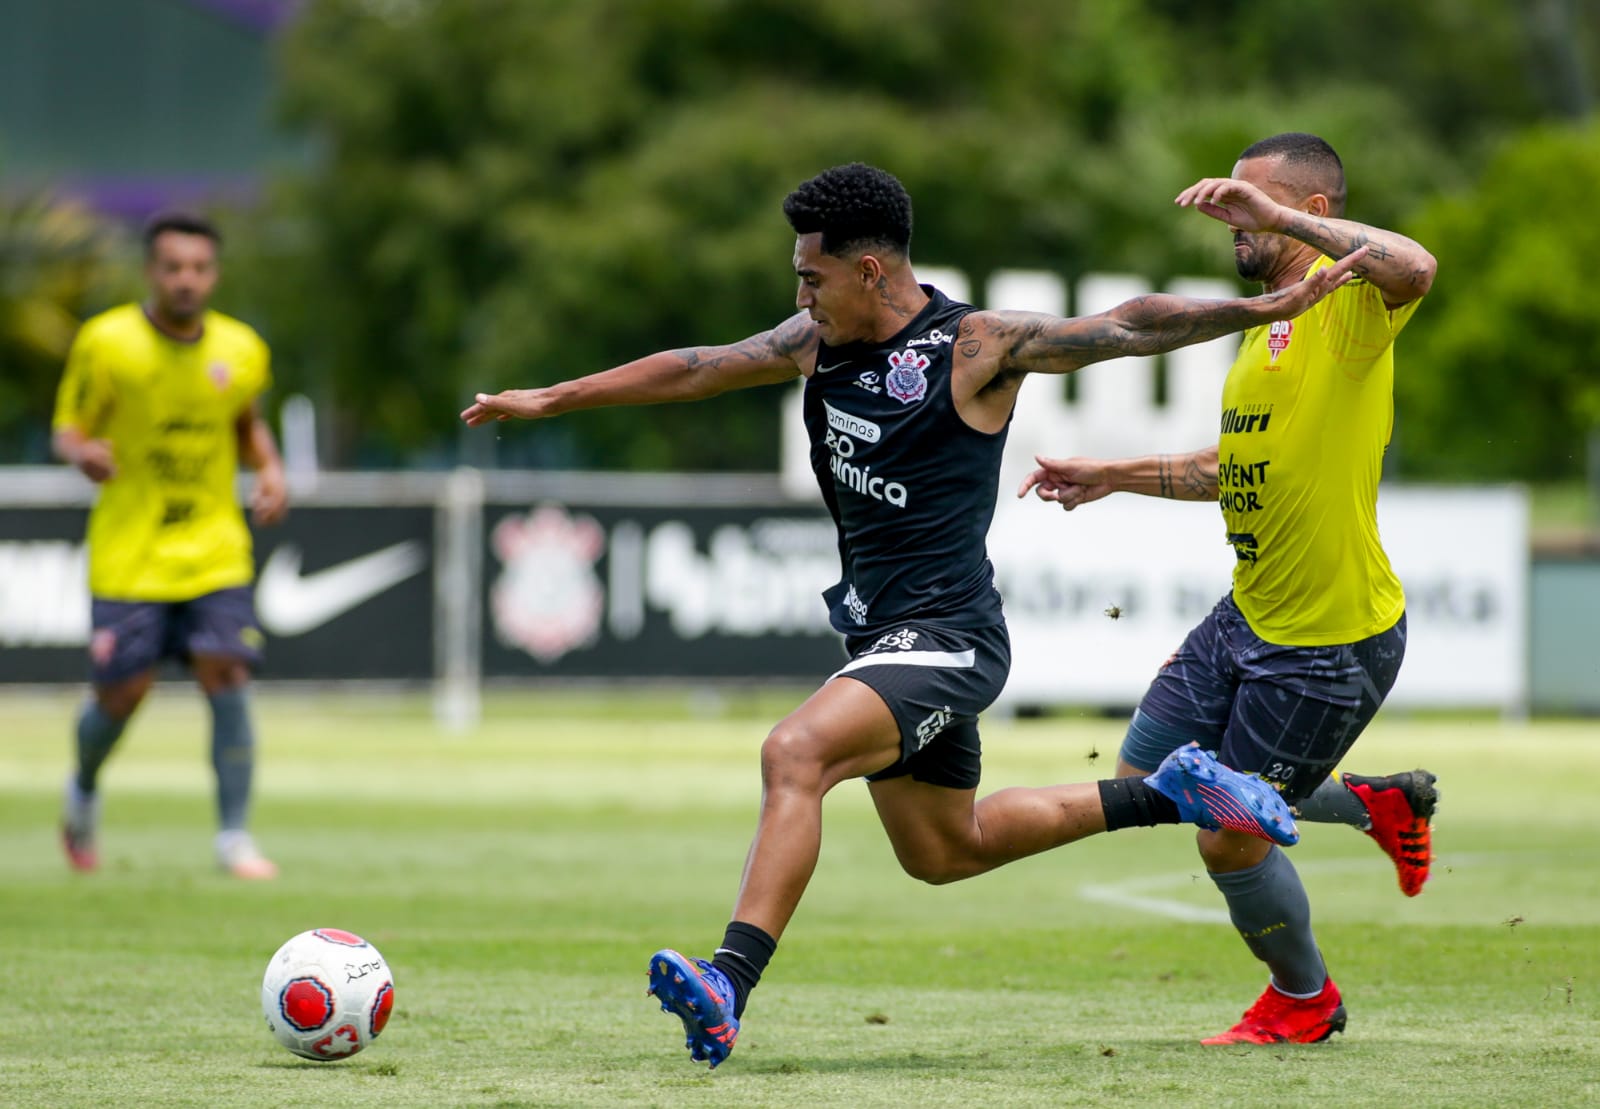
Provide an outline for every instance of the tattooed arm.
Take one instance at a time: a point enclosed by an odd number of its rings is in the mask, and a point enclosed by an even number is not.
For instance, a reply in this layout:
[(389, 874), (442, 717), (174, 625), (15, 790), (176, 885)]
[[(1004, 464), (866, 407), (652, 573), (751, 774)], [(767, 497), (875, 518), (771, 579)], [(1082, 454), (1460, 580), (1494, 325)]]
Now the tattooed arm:
[(1215, 445), (1185, 454), (1175, 455), (1163, 454), (1116, 460), (1079, 458), (1057, 459), (1036, 457), (1039, 468), (1027, 475), (1017, 491), (1022, 498), (1031, 490), (1042, 500), (1059, 503), (1066, 511), (1116, 492), (1130, 492), (1173, 499), (1195, 501), (1216, 500), (1218, 492), (1217, 475), (1218, 449)]
[(737, 389), (792, 380), (804, 372), (803, 365), (813, 360), (818, 344), (815, 328), (806, 313), (798, 313), (775, 328), (730, 345), (687, 348), (653, 354), (617, 367), (547, 387), (476, 395), (475, 403), (460, 414), (470, 427), (496, 420), (546, 418), (582, 409), (698, 400)]
[(1031, 489), (1041, 501), (1053, 501), (1068, 511), (1113, 493), (1139, 493), (1182, 501), (1214, 501), (1216, 497), (1216, 445), (1184, 454), (1147, 454), (1142, 458), (1035, 458), (1039, 468), (1023, 478), (1016, 494), (1026, 497)]
[(964, 319), (957, 340), (958, 354), (970, 363), (983, 365), (988, 375), (976, 384), (979, 389), (998, 376), (1039, 372), (1066, 373), (1095, 362), (1127, 355), (1154, 355), (1274, 321), (1294, 318), (1349, 279), (1353, 267), (1366, 255), (1361, 250), (1305, 279), (1275, 292), (1247, 298), (1202, 299), (1156, 294), (1138, 297), (1096, 315), (1068, 318), (1025, 312), (989, 311), (971, 313)]
[(1296, 239), (1337, 260), (1365, 246), (1367, 253), (1354, 272), (1378, 289), (1391, 309), (1420, 298), (1429, 291), (1436, 271), (1436, 260), (1425, 248), (1403, 235), (1350, 220), (1314, 214), (1277, 202), (1251, 183), (1232, 178), (1205, 178), (1181, 192), (1174, 201), (1180, 206), (1192, 206), (1202, 213), (1243, 231), (1277, 233)]
[(1431, 254), (1414, 241), (1399, 234), (1349, 220), (1314, 216), (1290, 209), (1290, 217), (1281, 225), (1281, 233), (1299, 240), (1334, 258), (1342, 258), (1361, 246), (1367, 249), (1365, 260), (1354, 270), (1383, 294), (1386, 305), (1392, 309), (1421, 298), (1429, 291), (1436, 271), (1436, 261)]

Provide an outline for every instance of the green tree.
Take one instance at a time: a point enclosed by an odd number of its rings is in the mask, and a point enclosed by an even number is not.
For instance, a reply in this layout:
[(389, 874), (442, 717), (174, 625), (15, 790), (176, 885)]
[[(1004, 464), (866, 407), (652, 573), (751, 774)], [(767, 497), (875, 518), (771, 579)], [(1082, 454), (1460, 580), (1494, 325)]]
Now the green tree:
[(1540, 128), (1513, 141), (1490, 163), (1476, 186), (1433, 202), (1417, 221), (1415, 232), (1437, 255), (1440, 269), (1431, 295), (1401, 339), (1404, 360), (1397, 374), (1397, 453), (1401, 471), (1409, 476), (1532, 480), (1569, 479), (1583, 475), (1588, 438), (1600, 425), (1600, 313), (1588, 269), (1600, 252), (1600, 223), (1589, 214), (1600, 187), (1600, 124)]
[[(1063, 15), (1054, 4), (1028, 4), (1021, 20), (999, 21), (968, 4), (712, 2), (392, 4), (386, 17), (357, 0), (328, 0), (310, 8), (283, 52), (289, 116), (321, 138), (328, 159), (296, 199), (312, 248), (303, 288), (312, 295), (340, 412), (412, 449), (454, 432), (453, 415), (475, 389), (548, 382), (669, 346), (736, 339), (777, 322), (793, 303), (788, 238), (778, 202), (799, 181), (829, 164), (859, 158), (893, 166), (919, 200), (918, 257), (984, 271), (999, 265), (1070, 259), (1098, 226), (1094, 202), (1137, 192), (1097, 171), (1086, 132), (1111, 130), (1123, 108), (1153, 93), (1171, 47), (1161, 36), (1129, 34), (1139, 5), (1121, 2)], [(720, 468), (773, 464), (779, 394), (771, 389), (670, 413), (587, 413), (506, 441), (530, 460), (570, 464)], [(1061, 44), (1061, 54), (1028, 48), (1039, 37)]]
[[(1285, 0), (1193, 6), (1158, 0), (977, 5), (961, 0), (818, 0), (802, 6), (781, 0), (322, 0), (306, 7), (280, 52), (286, 114), (323, 152), (315, 172), (288, 185), (276, 210), (297, 243), (272, 274), (303, 306), (268, 297), (281, 383), (309, 391), (337, 416), (340, 462), (451, 457), (457, 444), (523, 464), (715, 469), (771, 467), (776, 457), (779, 390), (755, 390), (680, 409), (584, 412), (521, 435), (462, 437), (453, 416), (474, 390), (547, 383), (663, 348), (736, 339), (775, 323), (791, 306), (790, 241), (778, 204), (791, 187), (824, 166), (859, 158), (893, 169), (917, 199), (916, 260), (962, 268), (980, 282), (998, 267), (1047, 267), (1070, 279), (1090, 270), (1231, 274), (1231, 258), (1212, 226), (1171, 212), (1171, 196), (1199, 175), (1225, 172), (1244, 144), (1278, 130), (1323, 132), (1351, 162), (1352, 215), (1397, 227), (1434, 193), (1469, 187), (1491, 138), (1566, 104), (1534, 79), (1542, 24), (1495, 0), (1432, 0), (1400, 7), (1364, 0), (1320, 10)], [(1576, 35), (1574, 58), (1593, 58), (1593, 36)]]
[(92, 214), (80, 207), (37, 197), (0, 205), (0, 445), (0, 463), (36, 462), (48, 457), (49, 430), (55, 394), (66, 355), (81, 319), (93, 307), (104, 303), (110, 285), (117, 285), (121, 269), (114, 260), (114, 238)]

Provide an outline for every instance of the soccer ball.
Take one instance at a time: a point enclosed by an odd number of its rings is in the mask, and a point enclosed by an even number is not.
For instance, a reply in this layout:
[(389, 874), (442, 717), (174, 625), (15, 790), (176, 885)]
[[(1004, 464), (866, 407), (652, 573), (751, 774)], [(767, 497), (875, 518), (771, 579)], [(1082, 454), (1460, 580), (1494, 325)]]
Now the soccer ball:
[(394, 991), (390, 969), (378, 950), (358, 935), (337, 929), (322, 928), (301, 933), (284, 943), (268, 962), (262, 985), (261, 1002), (267, 1024), (278, 1041), (292, 1053), (312, 1060), (329, 1061), (352, 1055), (366, 1048), (383, 1030), (393, 1009)]

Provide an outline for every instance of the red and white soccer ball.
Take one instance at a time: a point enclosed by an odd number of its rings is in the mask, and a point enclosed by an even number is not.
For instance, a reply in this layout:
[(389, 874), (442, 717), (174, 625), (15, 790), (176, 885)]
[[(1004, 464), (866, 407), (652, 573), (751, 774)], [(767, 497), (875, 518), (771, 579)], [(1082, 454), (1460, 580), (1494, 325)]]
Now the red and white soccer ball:
[(357, 935), (337, 929), (319, 928), (292, 937), (271, 957), (264, 976), (261, 997), (266, 1022), (278, 1041), (291, 1052), (311, 1060), (328, 1061), (353, 1055), (367, 1047), (383, 1030), (391, 1014), (394, 1001), (393, 979), (387, 964), (375, 947)]

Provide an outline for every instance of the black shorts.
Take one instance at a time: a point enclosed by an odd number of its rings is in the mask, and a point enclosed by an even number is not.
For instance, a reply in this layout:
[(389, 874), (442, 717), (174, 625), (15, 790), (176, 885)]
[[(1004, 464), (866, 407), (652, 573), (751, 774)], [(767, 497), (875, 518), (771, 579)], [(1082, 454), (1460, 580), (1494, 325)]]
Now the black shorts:
[(917, 781), (958, 789), (975, 789), (980, 780), (981, 752), (977, 726), (978, 715), (995, 701), (1008, 679), (1011, 658), (1009, 636), (1003, 624), (976, 629), (954, 629), (912, 624), (875, 637), (847, 637), (846, 646), (852, 660), (831, 677), (847, 676), (870, 686), (887, 704), (900, 727), (901, 757), (891, 765), (866, 777), (871, 782), (910, 774)]
[(92, 597), (92, 631), (90, 643), (91, 680), (97, 685), (111, 684), (151, 669), (166, 657), (187, 662), (196, 655), (231, 657), (245, 662), (253, 668), (261, 663), (263, 639), (256, 618), (250, 586), (223, 589), (187, 601), (167, 602), (118, 601)]
[(1254, 634), (1229, 593), (1193, 631), (1160, 670), (1136, 711), (1122, 748), (1121, 760), (1139, 769), (1152, 770), (1172, 750), (1193, 741), (1216, 753), (1222, 764), (1273, 782), (1289, 804), (1305, 799), (1335, 768), (1375, 714), (1396, 680), (1405, 651), (1406, 623), (1404, 613), (1390, 629), (1351, 644), (1320, 646), (1285, 646), (1268, 643)]

